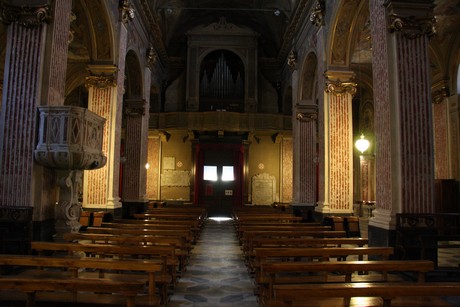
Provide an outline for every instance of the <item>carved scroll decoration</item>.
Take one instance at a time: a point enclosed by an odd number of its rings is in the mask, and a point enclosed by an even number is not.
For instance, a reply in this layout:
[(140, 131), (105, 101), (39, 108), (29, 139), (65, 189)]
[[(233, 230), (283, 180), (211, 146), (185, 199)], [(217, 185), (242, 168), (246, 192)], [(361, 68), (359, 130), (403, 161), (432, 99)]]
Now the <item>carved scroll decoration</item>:
[(21, 7), (13, 6), (0, 2), (0, 18), (2, 22), (8, 25), (15, 22), (27, 28), (32, 28), (40, 26), (43, 23), (49, 23), (51, 20), (51, 12), (50, 5), (46, 5), (33, 7), (34, 6)]

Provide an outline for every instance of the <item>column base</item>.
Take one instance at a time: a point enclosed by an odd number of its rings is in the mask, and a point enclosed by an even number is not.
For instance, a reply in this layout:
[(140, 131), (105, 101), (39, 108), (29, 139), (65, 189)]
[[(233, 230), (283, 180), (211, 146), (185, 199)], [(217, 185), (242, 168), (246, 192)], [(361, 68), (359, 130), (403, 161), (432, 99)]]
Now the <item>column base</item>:
[(314, 214), (313, 215), (316, 205), (315, 203), (294, 203), (290, 206), (292, 206), (292, 212), (294, 216), (303, 217), (302, 221), (305, 222), (313, 222), (315, 221)]
[(122, 218), (125, 219), (131, 219), (133, 218), (133, 214), (139, 213), (143, 213), (147, 210), (148, 201), (138, 200), (126, 200), (122, 202)]

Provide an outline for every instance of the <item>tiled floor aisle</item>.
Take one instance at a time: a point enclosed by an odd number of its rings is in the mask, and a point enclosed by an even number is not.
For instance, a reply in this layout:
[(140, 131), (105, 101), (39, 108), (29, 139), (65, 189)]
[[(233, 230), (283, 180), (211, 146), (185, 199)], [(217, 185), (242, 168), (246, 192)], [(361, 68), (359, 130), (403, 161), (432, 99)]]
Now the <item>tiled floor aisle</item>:
[(247, 272), (231, 220), (220, 222), (208, 220), (201, 234), (200, 238), (193, 250), (187, 270), (179, 280), (170, 299), (168, 306), (195, 306), (199, 307), (203, 306), (222, 307), (230, 306), (247, 307), (255, 307), (259, 305), (254, 294), (254, 284)]

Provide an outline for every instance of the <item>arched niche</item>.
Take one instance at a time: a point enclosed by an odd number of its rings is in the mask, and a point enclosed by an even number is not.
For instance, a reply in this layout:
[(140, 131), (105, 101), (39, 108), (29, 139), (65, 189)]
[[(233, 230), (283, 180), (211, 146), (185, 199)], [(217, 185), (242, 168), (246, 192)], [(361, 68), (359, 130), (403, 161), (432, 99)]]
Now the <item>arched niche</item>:
[(227, 111), (244, 112), (244, 94), (245, 74), (244, 63), (238, 55), (228, 50), (215, 50), (205, 56), (200, 65), (200, 73), (199, 80), (200, 84), (199, 91), (199, 98), (200, 102), (199, 111)]
[(317, 58), (314, 53), (309, 53), (307, 56), (303, 66), (301, 78), (301, 104), (307, 103), (307, 101), (312, 105), (316, 94), (315, 86), (316, 82)]
[(201, 67), (208, 55), (218, 50), (225, 50), (239, 57), (244, 68), (244, 74), (242, 78), (244, 81), (244, 107), (240, 108), (242, 112), (256, 112), (257, 110), (257, 34), (250, 29), (226, 22), (225, 18), (221, 17), (219, 21), (206, 26), (199, 26), (187, 32), (188, 40), (186, 99), (186, 108), (188, 112), (198, 111), (201, 109), (200, 90)]
[(139, 99), (142, 97), (143, 91), (143, 87), (142, 72), (140, 64), (138, 57), (134, 51), (130, 50), (126, 56), (125, 67), (125, 71), (124, 98)]

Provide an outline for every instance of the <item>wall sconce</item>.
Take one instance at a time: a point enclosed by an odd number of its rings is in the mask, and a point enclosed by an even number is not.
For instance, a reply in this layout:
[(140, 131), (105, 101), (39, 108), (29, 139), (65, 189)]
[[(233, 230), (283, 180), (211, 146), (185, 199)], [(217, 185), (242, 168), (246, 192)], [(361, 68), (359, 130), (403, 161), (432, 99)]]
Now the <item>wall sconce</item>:
[(362, 133), (360, 137), (355, 143), (355, 145), (358, 150), (363, 154), (369, 147), (370, 146), (370, 142), (366, 139), (365, 139), (363, 134)]
[(150, 168), (150, 164), (148, 162), (145, 164), (145, 168), (148, 170)]

